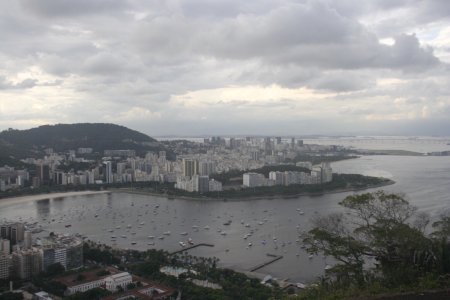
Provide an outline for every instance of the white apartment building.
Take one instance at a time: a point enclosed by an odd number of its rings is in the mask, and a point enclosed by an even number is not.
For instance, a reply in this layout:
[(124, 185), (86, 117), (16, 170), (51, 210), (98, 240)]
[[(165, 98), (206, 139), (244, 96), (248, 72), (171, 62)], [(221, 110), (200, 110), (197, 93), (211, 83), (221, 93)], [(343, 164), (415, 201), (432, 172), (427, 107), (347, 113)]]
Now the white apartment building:
[(266, 185), (266, 183), (267, 179), (265, 178), (263, 174), (255, 173), (244, 173), (243, 176), (243, 185), (247, 187), (257, 187)]

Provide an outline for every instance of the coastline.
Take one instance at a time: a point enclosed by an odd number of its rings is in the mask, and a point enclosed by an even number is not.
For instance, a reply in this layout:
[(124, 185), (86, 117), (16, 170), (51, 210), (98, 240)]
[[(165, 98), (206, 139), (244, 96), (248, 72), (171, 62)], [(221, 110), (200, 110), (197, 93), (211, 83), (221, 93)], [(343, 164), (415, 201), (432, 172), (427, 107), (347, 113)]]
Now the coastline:
[(33, 201), (48, 199), (59, 198), (66, 197), (81, 196), (96, 194), (101, 194), (110, 193), (110, 191), (70, 191), (68, 192), (63, 192), (51, 193), (31, 195), (12, 197), (4, 198), (0, 199), (0, 206)]
[(186, 196), (170, 195), (127, 188), (113, 188), (101, 191), (76, 191), (60, 192), (20, 196), (4, 198), (0, 199), (0, 206), (10, 205), (18, 203), (34, 201), (48, 199), (68, 197), (112, 193), (112, 192), (154, 196), (161, 197), (168, 199), (178, 199), (196, 201), (237, 201), (256, 200), (279, 199), (286, 199), (295, 198), (303, 196), (316, 196), (349, 192), (354, 192), (377, 188), (378, 188), (395, 184), (395, 181), (389, 179), (389, 181), (375, 185), (370, 185), (358, 188), (356, 187), (344, 188), (320, 192), (304, 192), (296, 194), (288, 195), (255, 196), (245, 197), (223, 198), (209, 197), (198, 195), (200, 196)]
[(286, 199), (295, 198), (303, 196), (317, 196), (329, 194), (335, 194), (339, 193), (363, 191), (364, 190), (378, 188), (395, 184), (396, 182), (389, 179), (389, 181), (382, 183), (374, 185), (369, 185), (365, 187), (358, 188), (356, 187), (344, 188), (333, 190), (313, 193), (309, 192), (305, 192), (296, 194), (288, 195), (259, 196), (246, 197), (238, 198), (240, 197), (230, 198), (215, 198), (203, 196), (200, 195), (196, 197), (186, 196), (175, 196), (158, 193), (147, 191), (143, 191), (132, 189), (126, 188), (110, 189), (111, 192), (126, 193), (144, 195), (156, 196), (163, 197), (169, 199), (177, 199), (197, 201), (236, 201), (257, 200), (280, 199)]

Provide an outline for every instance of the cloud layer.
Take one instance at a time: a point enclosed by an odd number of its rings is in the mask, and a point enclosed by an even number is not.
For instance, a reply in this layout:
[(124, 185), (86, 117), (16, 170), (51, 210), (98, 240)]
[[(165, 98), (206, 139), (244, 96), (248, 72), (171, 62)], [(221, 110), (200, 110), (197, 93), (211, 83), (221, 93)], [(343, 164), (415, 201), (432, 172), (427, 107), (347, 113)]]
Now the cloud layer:
[(330, 0), (300, 1), (278, 0), (247, 1), (175, 0), (144, 1), (84, 0), (77, 1), (22, 0), (0, 2), (0, 128), (26, 128), (46, 123), (73, 122), (115, 122), (155, 135), (224, 134), (441, 134), (450, 135), (449, 63), (450, 59), (450, 6), (448, 1), (394, 0), (384, 1)]

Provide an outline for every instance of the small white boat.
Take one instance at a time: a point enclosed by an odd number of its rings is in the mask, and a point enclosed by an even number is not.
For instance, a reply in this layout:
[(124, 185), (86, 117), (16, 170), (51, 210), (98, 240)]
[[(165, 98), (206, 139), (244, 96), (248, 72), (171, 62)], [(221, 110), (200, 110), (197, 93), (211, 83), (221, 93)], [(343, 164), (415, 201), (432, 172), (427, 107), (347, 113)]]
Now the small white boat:
[(181, 247), (185, 247), (186, 245), (184, 242), (180, 241), (179, 243)]
[(184, 236), (188, 234), (187, 232), (183, 232), (179, 234), (182, 235)]
[(150, 239), (154, 239), (154, 236), (150, 235), (147, 237)]
[(162, 234), (166, 235), (170, 235), (172, 233), (169, 231), (167, 231)]

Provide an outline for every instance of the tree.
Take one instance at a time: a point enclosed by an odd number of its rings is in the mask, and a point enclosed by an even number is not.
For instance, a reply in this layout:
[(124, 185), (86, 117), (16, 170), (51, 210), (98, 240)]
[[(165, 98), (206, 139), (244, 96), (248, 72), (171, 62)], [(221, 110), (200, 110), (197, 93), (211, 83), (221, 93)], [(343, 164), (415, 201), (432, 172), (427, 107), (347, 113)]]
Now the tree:
[(79, 282), (80, 282), (86, 279), (86, 278), (83, 274), (79, 273), (81, 274), (78, 274), (75, 280)]
[(61, 274), (65, 272), (65, 268), (64, 267), (61, 263), (56, 263), (49, 265), (47, 268), (47, 272), (46, 272), (48, 276), (53, 276)]
[(23, 298), (23, 297), (22, 293), (17, 293), (7, 292), (0, 295), (0, 300), (22, 300)]
[(314, 220), (314, 228), (305, 235), (303, 240), (308, 252), (316, 254), (321, 253), (326, 256), (332, 256), (338, 263), (328, 271), (328, 274), (333, 275), (335, 282), (344, 285), (354, 285), (363, 286), (374, 276), (380, 278), (388, 285), (412, 284), (423, 274), (436, 270), (439, 260), (434, 242), (424, 234), (424, 228), (428, 222), (428, 217), (422, 214), (416, 214), (416, 208), (409, 204), (401, 195), (393, 194), (387, 194), (382, 191), (349, 196), (339, 203), (347, 210), (347, 214), (334, 214)]
[(134, 289), (136, 286), (136, 284), (132, 282), (128, 284), (127, 283), (126, 289), (129, 290)]

